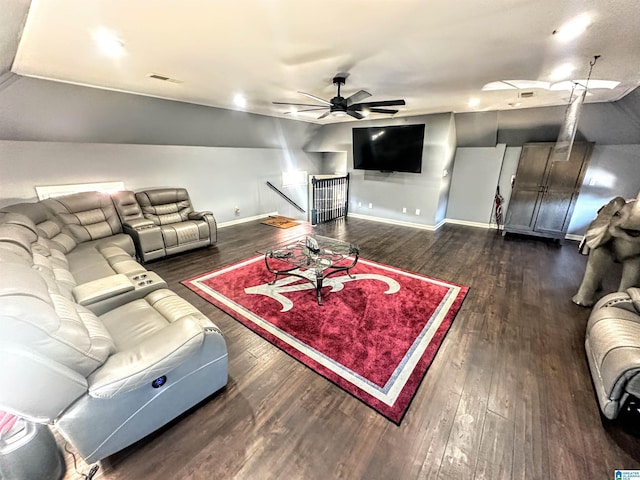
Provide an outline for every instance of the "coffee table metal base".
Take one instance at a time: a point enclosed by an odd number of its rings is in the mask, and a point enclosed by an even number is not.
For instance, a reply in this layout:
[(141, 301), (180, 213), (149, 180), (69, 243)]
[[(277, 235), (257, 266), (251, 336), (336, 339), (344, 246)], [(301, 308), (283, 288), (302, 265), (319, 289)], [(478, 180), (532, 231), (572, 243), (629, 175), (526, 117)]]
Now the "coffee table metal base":
[(320, 272), (316, 271), (315, 277), (313, 279), (295, 272), (301, 267), (295, 266), (291, 268), (280, 270), (275, 269), (270, 266), (268, 259), (274, 257), (270, 257), (269, 254), (265, 254), (265, 264), (268, 271), (274, 275), (274, 280), (268, 284), (271, 285), (275, 284), (279, 276), (292, 276), (300, 278), (309, 282), (314, 285), (317, 299), (318, 305), (322, 306), (322, 289), (324, 281), (329, 276), (345, 271), (350, 278), (356, 278), (350, 273), (350, 269), (356, 265), (358, 260), (358, 254), (356, 253), (351, 264), (344, 266), (331, 266)]

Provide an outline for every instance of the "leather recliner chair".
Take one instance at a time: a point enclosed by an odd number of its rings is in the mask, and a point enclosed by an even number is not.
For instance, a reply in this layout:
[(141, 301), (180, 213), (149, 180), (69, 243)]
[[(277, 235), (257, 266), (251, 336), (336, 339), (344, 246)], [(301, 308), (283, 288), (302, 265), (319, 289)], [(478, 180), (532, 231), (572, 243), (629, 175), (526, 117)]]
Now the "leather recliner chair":
[(640, 288), (633, 287), (623, 292), (613, 293), (605, 296), (594, 306), (587, 324), (585, 344), (589, 366), (597, 398), (603, 415), (609, 419), (616, 419), (626, 401), (633, 398), (640, 399)]

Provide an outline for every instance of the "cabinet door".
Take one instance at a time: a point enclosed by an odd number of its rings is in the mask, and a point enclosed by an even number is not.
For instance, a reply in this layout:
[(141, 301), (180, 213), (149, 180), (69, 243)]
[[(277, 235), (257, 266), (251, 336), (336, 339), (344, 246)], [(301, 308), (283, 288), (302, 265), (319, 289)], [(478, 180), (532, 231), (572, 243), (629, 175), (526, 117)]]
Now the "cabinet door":
[(568, 161), (549, 162), (548, 174), (545, 187), (541, 198), (539, 210), (534, 228), (535, 231), (553, 234), (560, 234), (566, 232), (586, 169), (586, 160), (591, 149), (591, 144), (585, 143), (575, 143)]
[(544, 190), (547, 173), (547, 159), (551, 150), (551, 144), (530, 144), (523, 146), (517, 170), (506, 219), (506, 229), (525, 231), (534, 229), (538, 212), (539, 202)]

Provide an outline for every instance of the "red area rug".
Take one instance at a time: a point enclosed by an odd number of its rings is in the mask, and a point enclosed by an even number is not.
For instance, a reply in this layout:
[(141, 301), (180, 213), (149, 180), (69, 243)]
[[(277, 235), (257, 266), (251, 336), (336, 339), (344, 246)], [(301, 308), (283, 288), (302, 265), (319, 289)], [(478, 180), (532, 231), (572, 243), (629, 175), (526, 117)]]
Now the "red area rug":
[(186, 280), (182, 283), (293, 357), (353, 395), (395, 423), (399, 424), (463, 301), (469, 288), (362, 259), (352, 268), (353, 280), (344, 272), (325, 280), (322, 293), (323, 306), (317, 305), (315, 291), (310, 283), (295, 277), (280, 277), (275, 285), (268, 285), (274, 278), (265, 268), (263, 256), (257, 256), (236, 264)]

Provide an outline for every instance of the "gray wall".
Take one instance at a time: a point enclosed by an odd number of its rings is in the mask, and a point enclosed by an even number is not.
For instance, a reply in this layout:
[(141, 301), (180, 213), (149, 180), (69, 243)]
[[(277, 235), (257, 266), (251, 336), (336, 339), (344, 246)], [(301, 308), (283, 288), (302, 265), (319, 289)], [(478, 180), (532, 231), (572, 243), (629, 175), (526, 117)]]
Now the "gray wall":
[[(188, 189), (196, 209), (213, 211), (219, 223), (276, 211), (288, 217), (306, 218), (265, 185), (268, 180), (304, 208), (308, 208), (306, 186), (281, 187), (281, 173), (292, 163), (312, 173), (319, 172), (321, 162), (317, 154), (276, 149), (226, 148), (206, 147), (43, 142), (0, 141), (0, 176), (3, 180), (0, 186), (0, 206), (16, 202), (36, 200), (34, 186), (115, 181), (124, 181), (126, 189), (137, 190), (149, 188), (182, 186)], [(233, 209), (240, 206), (240, 215), (236, 216)]]
[[(121, 180), (131, 189), (165, 186), (183, 186), (189, 189), (197, 208), (212, 210), (220, 223), (275, 211), (291, 217), (305, 217), (265, 186), (267, 180), (280, 187), (283, 170), (305, 170), (310, 174), (326, 173), (320, 153), (307, 153), (302, 150), (319, 127), (306, 123), (201, 106), (22, 77), (14, 76), (14, 81), (0, 91), (0, 204), (35, 199), (34, 185), (82, 183)], [(281, 189), (307, 210), (307, 196), (304, 186)], [(234, 214), (234, 206), (240, 206), (240, 216)]]
[[(457, 138), (457, 147), (490, 147), (502, 143), (512, 146), (519, 146), (529, 142), (548, 142), (556, 140), (564, 116), (565, 106), (530, 108), (492, 112), (480, 112), (456, 114)], [(576, 139), (591, 141), (601, 145), (640, 144), (640, 87), (617, 102), (609, 103), (585, 104), (581, 112)]]
[[(428, 226), (433, 226), (443, 219), (449, 192), (450, 174), (443, 177), (443, 170), (451, 169), (455, 148), (455, 124), (452, 113), (420, 116), (333, 124), (323, 126), (307, 148), (312, 151), (329, 152), (346, 152), (347, 166), (350, 175), (349, 212), (395, 221), (406, 222)], [(426, 124), (423, 154), (422, 173), (387, 173), (358, 170), (353, 170), (352, 141), (352, 127), (362, 127), (388, 125), (417, 124)], [(402, 213), (403, 206), (407, 208), (407, 213)], [(416, 215), (415, 210), (420, 208), (420, 214)]]
[(172, 145), (255, 148), (301, 149), (314, 135), (319, 126), (308, 123), (148, 97), (17, 76), (17, 80), (0, 91), (0, 140)]
[[(281, 170), (306, 170), (311, 174), (333, 173), (346, 167), (352, 174), (350, 210), (355, 213), (430, 226), (438, 225), (446, 216), (448, 203), (454, 204), (450, 212), (470, 210), (459, 197), (453, 174), (455, 146), (483, 147), (495, 140), (508, 145), (505, 158), (516, 159), (511, 148), (530, 141), (554, 141), (565, 108), (557, 107), (458, 115), (442, 114), (358, 122), (357, 126), (423, 123), (427, 124), (422, 174), (380, 174), (373, 172), (352, 171), (351, 132), (354, 122), (321, 126), (300, 122), (33, 79), (14, 75), (0, 86), (0, 140), (5, 140), (0, 150), (1, 196), (3, 203), (33, 197), (35, 184), (69, 183), (111, 180), (123, 180), (133, 189), (180, 183), (190, 187), (202, 206), (218, 212), (220, 221), (234, 220), (233, 206), (241, 206), (241, 218), (278, 210), (289, 216), (300, 216), (284, 202), (280, 205), (262, 188), (267, 178), (279, 185)], [(636, 90), (615, 104), (586, 104), (579, 125), (579, 137), (597, 143), (587, 177), (588, 182), (593, 168), (608, 172), (617, 180), (611, 185), (584, 186), (569, 232), (580, 233), (599, 205), (618, 194), (635, 196), (640, 187), (638, 170), (640, 137), (640, 92)], [(495, 174), (483, 176), (477, 183), (490, 182), (491, 191), (495, 188)], [(501, 185), (509, 185), (504, 172), (518, 163), (502, 165)], [(306, 195), (293, 192), (300, 202), (306, 205)], [(508, 203), (508, 192), (502, 191)]]
[(487, 224), (491, 223), (495, 194), (506, 149), (506, 145), (502, 144), (494, 147), (485, 147), (471, 148), (459, 147), (456, 151), (449, 205), (447, 211), (447, 218), (467, 222), (482, 224)]
[[(496, 185), (493, 170), (487, 165), (481, 166), (486, 161), (487, 148), (492, 146), (494, 139), (508, 145), (502, 165), (499, 182), (504, 199), (503, 214), (505, 219), (511, 191), (510, 180), (517, 168), (521, 145), (528, 142), (552, 142), (556, 140), (565, 110), (564, 106), (503, 111), (456, 114), (458, 148), (454, 171), (459, 175), (454, 175), (447, 215), (448, 219), (486, 223), (484, 211), (477, 211), (477, 202), (482, 195), (487, 196), (485, 184)], [(635, 198), (640, 190), (640, 89), (636, 89), (618, 102), (602, 104), (585, 104), (579, 121), (577, 139), (595, 142), (595, 146), (568, 231), (571, 235), (582, 235), (598, 209), (612, 198), (619, 195), (628, 198)], [(477, 178), (476, 186), (472, 185), (472, 176)]]
[(640, 190), (640, 145), (596, 145), (595, 145), (581, 190), (569, 228), (568, 233), (582, 235), (588, 225), (596, 215), (598, 209), (614, 197), (619, 196), (628, 199), (636, 198)]

